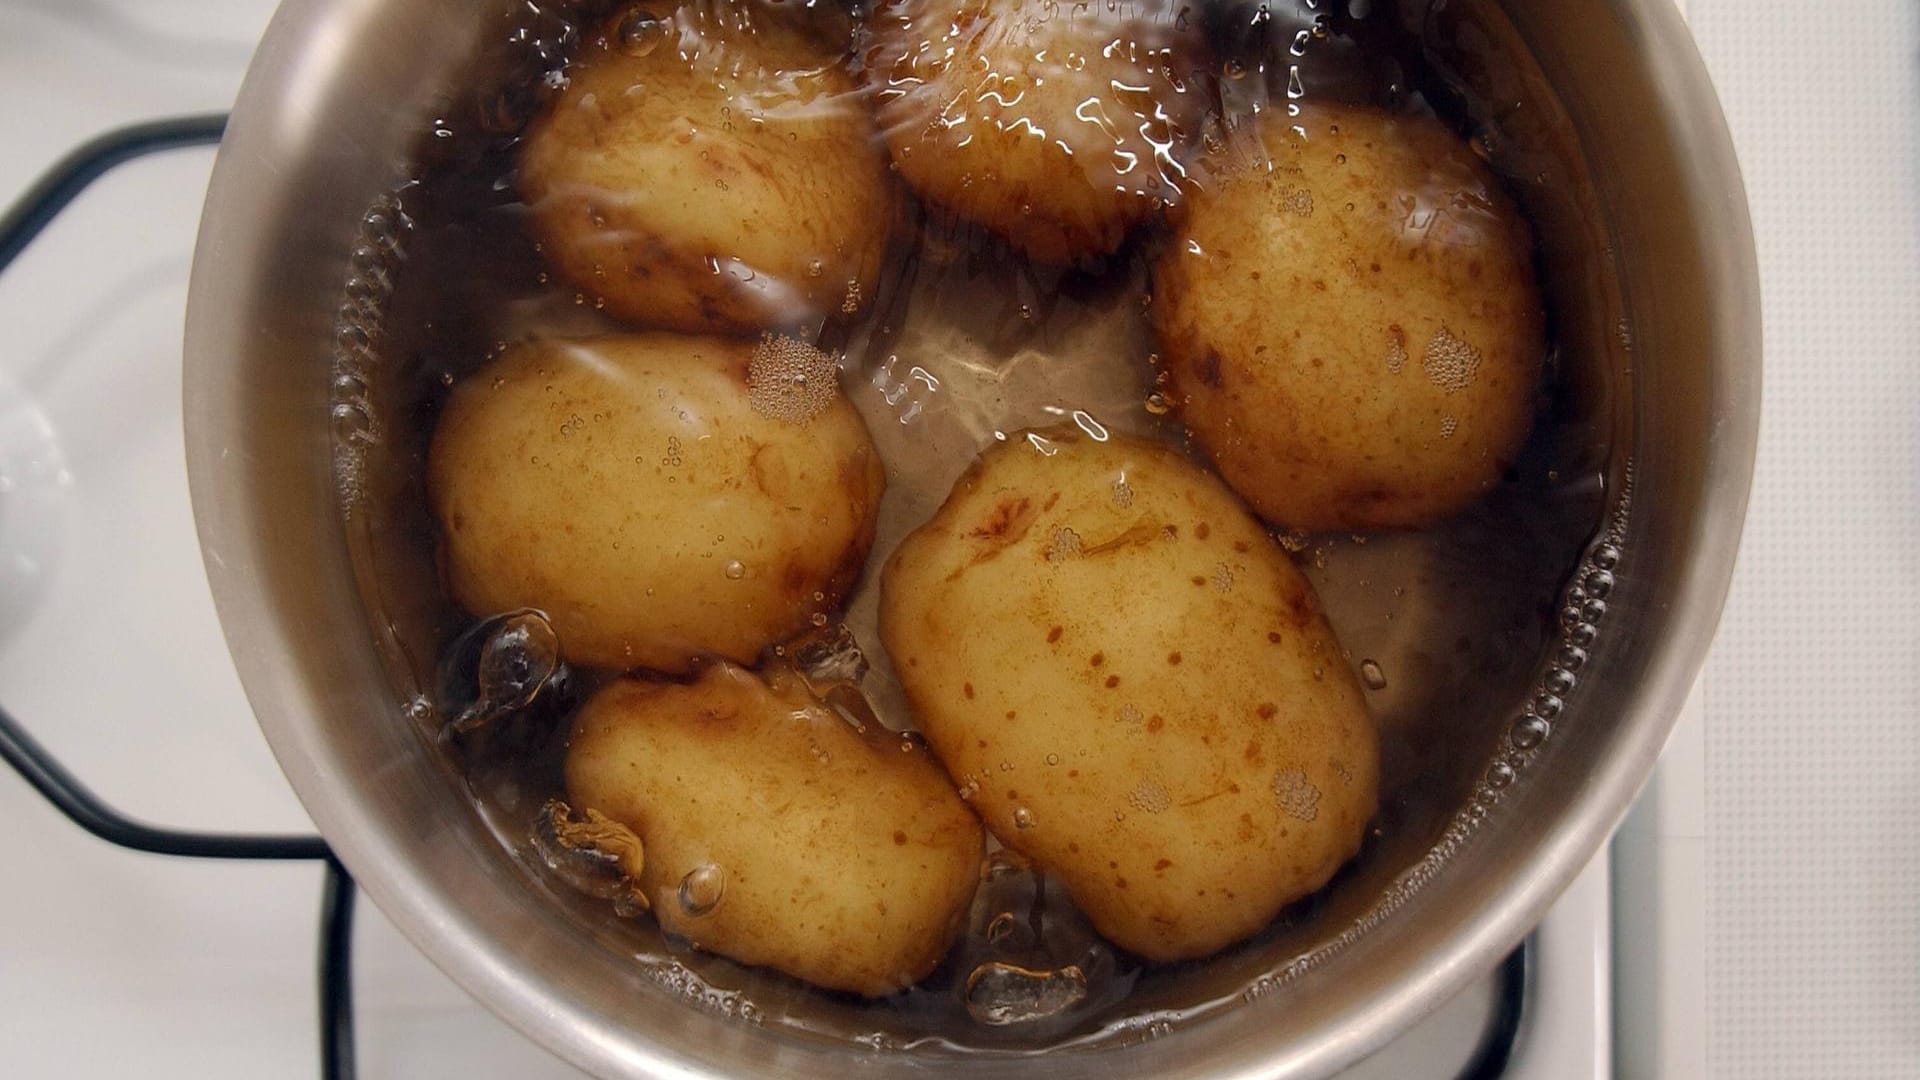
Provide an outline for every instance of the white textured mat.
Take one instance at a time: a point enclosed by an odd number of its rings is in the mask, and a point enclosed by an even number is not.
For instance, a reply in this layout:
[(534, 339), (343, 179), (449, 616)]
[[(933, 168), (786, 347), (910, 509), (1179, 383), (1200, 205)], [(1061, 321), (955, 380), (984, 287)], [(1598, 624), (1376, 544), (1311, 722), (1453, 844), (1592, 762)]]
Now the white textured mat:
[(1735, 590), (1706, 675), (1706, 1060), (1713, 1077), (1920, 1077), (1920, 563), (1920, 138), (1920, 7), (1911, 0), (1863, 0), (1813, 5), (1785, 0), (1691, 0), (1690, 19), (1728, 111), (1749, 185), (1765, 288), (1766, 390), (1759, 468)]

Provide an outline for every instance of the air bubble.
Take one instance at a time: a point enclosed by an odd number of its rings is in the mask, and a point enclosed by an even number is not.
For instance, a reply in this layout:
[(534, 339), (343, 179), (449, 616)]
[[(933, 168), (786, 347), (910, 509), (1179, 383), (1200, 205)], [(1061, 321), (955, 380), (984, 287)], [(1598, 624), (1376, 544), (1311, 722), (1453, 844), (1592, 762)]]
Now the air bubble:
[(1550, 733), (1551, 725), (1546, 719), (1537, 715), (1529, 714), (1522, 717), (1513, 725), (1509, 738), (1513, 746), (1522, 750), (1528, 750), (1538, 747)]
[(1034, 969), (993, 960), (975, 968), (967, 977), (964, 988), (964, 999), (967, 1012), (978, 1022), (992, 1027), (1030, 1023), (1056, 1016), (1082, 1002), (1088, 993), (1086, 976), (1077, 965), (1069, 965), (1055, 969)]
[(1563, 668), (1557, 667), (1547, 673), (1543, 684), (1548, 691), (1556, 695), (1564, 695), (1570, 692), (1574, 688), (1576, 681), (1575, 675)]
[(1597, 569), (1590, 572), (1586, 577), (1584, 583), (1589, 596), (1596, 598), (1603, 598), (1610, 593), (1614, 585), (1614, 577), (1609, 571)]
[(746, 566), (740, 560), (732, 560), (727, 563), (724, 569), (725, 577), (730, 580), (741, 580), (746, 574)]
[(483, 622), (466, 636), (483, 635), (474, 677), (478, 688), (474, 699), (449, 723), (450, 731), (463, 734), (491, 724), (511, 712), (526, 708), (561, 671), (557, 636), (544, 614), (534, 609), (523, 609)]
[(1171, 404), (1162, 393), (1156, 391), (1149, 394), (1146, 398), (1144, 404), (1146, 411), (1152, 415), (1159, 416), (1167, 414), (1171, 409)]
[(1513, 768), (1505, 762), (1496, 762), (1489, 768), (1486, 779), (1487, 786), (1497, 790), (1507, 788), (1516, 780), (1516, 774)]
[(724, 869), (714, 864), (706, 864), (691, 871), (682, 879), (676, 891), (677, 900), (684, 913), (693, 916), (700, 916), (712, 911), (723, 899), (726, 881)]
[(1369, 690), (1383, 690), (1387, 685), (1387, 680), (1381, 666), (1375, 661), (1371, 659), (1365, 659), (1360, 666), (1360, 672), (1364, 683)]
[(1012, 820), (1016, 829), (1025, 831), (1032, 828), (1035, 822), (1033, 813), (1029, 808), (1022, 806), (1014, 809), (1012, 816)]

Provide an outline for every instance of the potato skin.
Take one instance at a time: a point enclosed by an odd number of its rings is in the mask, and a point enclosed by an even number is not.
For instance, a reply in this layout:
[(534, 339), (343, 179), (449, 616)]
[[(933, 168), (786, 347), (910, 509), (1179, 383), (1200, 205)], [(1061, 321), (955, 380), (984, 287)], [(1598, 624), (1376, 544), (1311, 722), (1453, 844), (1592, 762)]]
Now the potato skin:
[[(575, 810), (596, 809), (635, 830), (646, 850), (642, 885), (663, 928), (743, 963), (773, 967), (817, 985), (876, 997), (910, 985), (928, 974), (946, 954), (978, 884), (984, 835), (924, 748), (903, 752), (899, 737), (881, 732), (866, 738), (811, 696), (796, 676), (780, 671), (768, 681), (727, 664), (707, 668), (692, 685), (622, 679), (597, 692), (575, 716), (565, 766), (567, 790)], [(718, 867), (724, 880), (719, 902), (703, 912), (683, 904), (679, 886), (689, 873), (708, 866)]]
[[(534, 233), (554, 267), (614, 314), (643, 325), (697, 332), (738, 332), (808, 323), (830, 312), (855, 309), (872, 295), (898, 198), (861, 89), (844, 64), (845, 45), (830, 49), (795, 20), (766, 5), (645, 1), (617, 12), (567, 69), (570, 83), (527, 134), (518, 177)], [(643, 53), (631, 43), (633, 22), (655, 18), (659, 40)]]
[(477, 615), (531, 606), (547, 612), (568, 661), (595, 667), (685, 672), (696, 657), (710, 654), (750, 663), (763, 648), (804, 629), (814, 613), (832, 609), (860, 573), (873, 536), (885, 474), (857, 412), (836, 392), (823, 410), (802, 424), (763, 415), (750, 401), (747, 381), (754, 345), (730, 339), (644, 334), (579, 340), (540, 339), (516, 345), (454, 388), (435, 431), (428, 460), (429, 498), (442, 529), (442, 565), (452, 598)]
[(1260, 930), (1284, 905), (1317, 889), (1358, 849), (1377, 800), (1378, 754), (1374, 725), (1309, 585), (1258, 523), (1219, 481), (1168, 447), (1124, 437), (1103, 442), (1057, 432), (996, 445), (963, 477), (940, 512), (899, 546), (885, 569), (881, 607), (883, 637), (926, 736), (992, 833), (1061, 880), (1104, 937), (1153, 961), (1202, 957)]
[(1190, 195), (1172, 241), (1155, 267), (1152, 313), (1174, 404), (1229, 484), (1270, 521), (1298, 529), (1411, 527), (1447, 517), (1485, 494), (1512, 463), (1530, 428), (1545, 345), (1543, 305), (1536, 286), (1528, 226), (1489, 170), (1439, 121), (1354, 106), (1306, 107), (1296, 122), (1274, 114), (1259, 126), (1251, 163), (1225, 171)]
[(1193, 74), (1204, 51), (1197, 28), (1176, 23), (1176, 5), (1154, 1), (1124, 5), (1054, 3), (1050, 0), (896, 0), (875, 13), (866, 54), (867, 76), (875, 91), (879, 123), (900, 176), (927, 202), (954, 216), (986, 225), (1035, 260), (1065, 263), (1103, 255), (1116, 249), (1130, 229), (1179, 196), (1180, 161), (1199, 126), (1201, 89)]

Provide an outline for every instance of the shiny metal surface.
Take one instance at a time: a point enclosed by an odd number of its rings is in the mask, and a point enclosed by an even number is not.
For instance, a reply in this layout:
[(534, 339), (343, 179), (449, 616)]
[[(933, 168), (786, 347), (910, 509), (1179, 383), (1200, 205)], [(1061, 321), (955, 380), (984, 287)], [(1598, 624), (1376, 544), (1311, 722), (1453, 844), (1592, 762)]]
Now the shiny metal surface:
[(932, 1058), (796, 1037), (693, 1008), (604, 947), (531, 888), (401, 721), (366, 622), (336, 508), (328, 416), (335, 308), (364, 211), (400, 177), (403, 159), (488, 23), (454, 0), (290, 0), (278, 14), (254, 62), (216, 167), (196, 256), (187, 329), (186, 418), (194, 506), (210, 580), (232, 652), (260, 721), (297, 793), (369, 895), (440, 967), (508, 1020), (571, 1061), (603, 1076), (843, 1076), (851, 1067), (903, 1075), (1092, 1077), (1108, 1075), (1319, 1077), (1364, 1055), (1499, 961), (1605, 839), (1646, 777), (1703, 658), (1727, 589), (1749, 486), (1759, 407), (1759, 300), (1752, 241), (1737, 164), (1712, 89), (1670, 0), (1511, 0), (1505, 6), (1572, 116), (1595, 175), (1633, 328), (1633, 524), (1603, 634), (1548, 744), (1457, 853), (1390, 918), (1276, 992), (1148, 1042), (1030, 1057)]

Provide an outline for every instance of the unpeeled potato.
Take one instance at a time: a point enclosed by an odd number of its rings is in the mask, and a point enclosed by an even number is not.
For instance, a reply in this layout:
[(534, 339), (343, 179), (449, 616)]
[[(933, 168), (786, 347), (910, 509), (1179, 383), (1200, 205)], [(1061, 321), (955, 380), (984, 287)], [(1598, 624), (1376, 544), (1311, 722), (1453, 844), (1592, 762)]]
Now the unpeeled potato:
[(1378, 796), (1377, 737), (1360, 692), (1306, 581), (1260, 525), (1219, 481), (1168, 447), (1139, 440), (1051, 432), (1020, 435), (984, 453), (935, 516), (898, 547), (882, 578), (881, 633), (922, 729), (971, 805), (1000, 840), (1060, 879), (1103, 936), (1153, 961), (1201, 957), (1258, 931), (1286, 904), (1317, 889), (1358, 849)]
[(519, 168), (520, 191), (531, 208), (531, 225), (551, 263), (579, 288), (601, 299), (610, 312), (645, 325), (691, 331), (744, 331), (805, 324), (831, 312), (856, 310), (872, 295), (897, 197), (862, 93), (845, 66), (846, 37), (831, 47), (809, 22), (814, 12), (745, 0), (645, 1), (624, 7), (565, 69), (570, 83), (528, 133)]
[(565, 764), (567, 791), (576, 811), (596, 811), (634, 831), (645, 853), (641, 886), (664, 929), (746, 964), (769, 966), (824, 987), (875, 996), (898, 990), (926, 976), (948, 951), (977, 885), (983, 851), (982, 831), (923, 747), (878, 730), (861, 734), (811, 696), (796, 676), (778, 670), (767, 680), (723, 663), (706, 669), (692, 685), (621, 679), (592, 696), (575, 718)]
[(1181, 162), (1199, 126), (1201, 87), (1192, 76), (1203, 47), (1182, 6), (1169, 3), (1058, 3), (1053, 0), (897, 0), (875, 13), (866, 59), (868, 78), (876, 92), (878, 120), (898, 172), (925, 201), (957, 217), (987, 226), (1035, 259), (1068, 263), (1112, 252), (1132, 227), (1178, 197), (1184, 173)]
[(1174, 237), (1155, 268), (1152, 312), (1173, 403), (1228, 482), (1269, 521), (1299, 529), (1416, 527), (1457, 512), (1492, 488), (1514, 460), (1530, 426), (1546, 344), (1528, 226), (1486, 165), (1436, 119), (1353, 106), (1316, 105), (1292, 119), (1273, 114), (1259, 121), (1244, 161), (1205, 181), (1188, 199)]
[(429, 499), (442, 528), (442, 563), (452, 597), (477, 615), (530, 607), (547, 613), (566, 659), (590, 666), (683, 673), (702, 654), (750, 662), (767, 646), (805, 629), (815, 615), (832, 609), (859, 574), (872, 541), (885, 474), (860, 418), (838, 392), (832, 360), (792, 339), (764, 339), (759, 345), (730, 339), (646, 334), (578, 340), (535, 340), (516, 346), (454, 387), (435, 432), (428, 460)]

